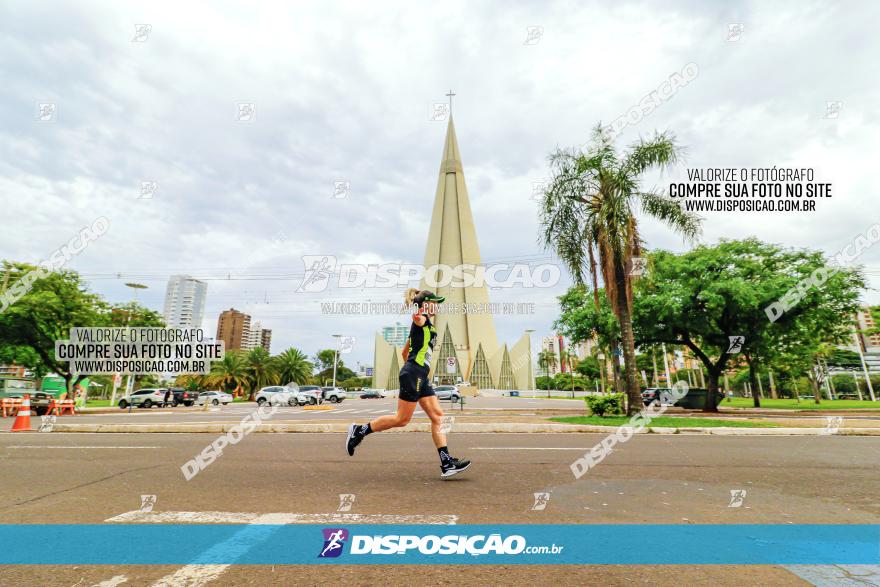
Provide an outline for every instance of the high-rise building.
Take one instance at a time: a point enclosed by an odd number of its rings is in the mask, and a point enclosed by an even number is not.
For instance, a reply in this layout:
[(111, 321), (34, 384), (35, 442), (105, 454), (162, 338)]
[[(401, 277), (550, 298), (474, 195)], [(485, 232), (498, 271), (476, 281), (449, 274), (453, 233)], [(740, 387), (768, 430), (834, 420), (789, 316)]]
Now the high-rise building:
[(252, 321), (252, 317), (234, 309), (223, 311), (218, 319), (217, 340), (224, 340), (226, 350), (250, 350), (260, 347), (264, 348), (267, 352), (271, 352), (271, 345), (272, 329), (263, 329), (261, 321)]
[(244, 337), (242, 348), (248, 350), (260, 347), (262, 342), (261, 337), (262, 325), (260, 321), (254, 321), (249, 325), (247, 334)]
[(560, 372), (565, 372), (566, 363), (563, 359), (564, 345), (562, 337), (556, 334), (549, 336), (544, 336), (542, 339), (541, 351), (548, 351), (553, 354), (553, 360), (548, 361), (546, 365), (542, 370), (546, 375), (551, 377)]
[(387, 326), (382, 329), (382, 338), (390, 345), (402, 348), (409, 334), (409, 327), (398, 322), (391, 326)]
[(261, 329), (260, 338), (260, 344), (267, 352), (271, 353), (271, 347), (272, 329)]
[[(468, 284), (465, 276), (456, 274), (455, 268), (481, 266), (481, 257), (453, 120), (449, 117), (424, 257), (425, 274), (419, 289), (429, 289), (446, 298), (447, 305), (459, 307), (489, 308), (489, 292), (485, 284), (479, 285)], [(481, 389), (509, 390), (530, 388), (532, 384), (529, 337), (526, 333), (513, 345), (499, 344), (492, 315), (483, 310), (469, 313), (451, 312), (439, 313), (436, 317), (437, 340), (430, 372), (433, 381), (444, 384), (467, 381)], [(400, 349), (389, 342), (377, 331), (375, 338), (375, 354), (373, 386), (379, 388), (393, 388), (398, 385)], [(454, 268), (451, 281), (438, 273), (445, 268)]]
[(250, 325), (251, 317), (232, 308), (222, 312), (218, 319), (217, 333), (216, 340), (225, 342), (225, 350), (248, 349), (250, 342)]
[[(870, 306), (863, 306), (857, 313), (856, 318), (859, 330), (864, 331), (876, 328), (877, 324), (873, 317)], [(859, 334), (862, 341), (863, 348), (867, 351), (875, 351), (880, 350), (880, 333), (872, 334)]]
[(204, 315), (206, 296), (207, 284), (188, 275), (174, 275), (169, 278), (166, 291), (163, 315), (167, 326), (175, 328), (201, 328)]

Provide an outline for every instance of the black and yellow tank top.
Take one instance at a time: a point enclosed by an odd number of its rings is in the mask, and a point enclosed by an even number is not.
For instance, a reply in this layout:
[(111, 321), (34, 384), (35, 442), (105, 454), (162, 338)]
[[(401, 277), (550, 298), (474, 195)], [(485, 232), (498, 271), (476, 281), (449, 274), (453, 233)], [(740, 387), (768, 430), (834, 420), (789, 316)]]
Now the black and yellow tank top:
[(411, 325), (408, 341), (409, 341), (409, 353), (407, 359), (407, 363), (413, 363), (427, 370), (430, 370), (430, 363), (437, 335), (435, 327), (427, 317), (424, 326), (418, 326), (414, 321)]

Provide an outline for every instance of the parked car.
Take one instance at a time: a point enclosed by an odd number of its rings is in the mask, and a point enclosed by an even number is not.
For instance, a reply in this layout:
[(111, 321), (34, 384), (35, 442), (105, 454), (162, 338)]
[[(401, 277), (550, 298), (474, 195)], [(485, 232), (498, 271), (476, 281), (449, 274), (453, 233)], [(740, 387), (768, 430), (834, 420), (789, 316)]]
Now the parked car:
[(188, 407), (194, 405), (199, 397), (199, 393), (195, 391), (191, 391), (178, 387), (170, 388), (172, 395), (171, 406), (174, 407), (181, 404)]
[(309, 385), (304, 386), (300, 386), (299, 389), (300, 394), (303, 394), (308, 400), (308, 404), (315, 405), (323, 402), (323, 391), (319, 386)]
[(150, 408), (154, 406), (160, 406), (164, 405), (164, 399), (167, 389), (163, 388), (145, 388), (134, 392), (130, 395), (125, 396), (119, 400), (118, 407), (125, 409), (129, 407), (129, 405), (140, 408)]
[(339, 403), (347, 398), (347, 394), (345, 390), (341, 388), (337, 387), (322, 387), (322, 395), (323, 399), (330, 401), (332, 403)]
[[(644, 405), (649, 405), (655, 400), (662, 403), (664, 397), (668, 399), (672, 397), (670, 388), (646, 388), (641, 392), (642, 400)], [(667, 402), (665, 405), (674, 405)]]
[(0, 398), (22, 398), (26, 393), (33, 397), (36, 391), (35, 381), (29, 379), (16, 377), (0, 377)]
[(365, 388), (360, 395), (360, 399), (380, 399), (385, 397), (385, 396), (382, 390), (375, 389)]
[(434, 387), (435, 394), (439, 400), (449, 400), (455, 403), (461, 400), (461, 396), (456, 386), (452, 385), (441, 385)]
[(204, 406), (206, 402), (212, 405), (217, 406), (221, 404), (227, 405), (233, 401), (233, 397), (232, 395), (222, 391), (206, 391), (201, 393), (196, 401), (196, 405)]
[(268, 386), (260, 389), (256, 396), (256, 400), (258, 405), (262, 406), (268, 403), (270, 405), (282, 405), (286, 404), (293, 407), (299, 403), (295, 389), (282, 386)]

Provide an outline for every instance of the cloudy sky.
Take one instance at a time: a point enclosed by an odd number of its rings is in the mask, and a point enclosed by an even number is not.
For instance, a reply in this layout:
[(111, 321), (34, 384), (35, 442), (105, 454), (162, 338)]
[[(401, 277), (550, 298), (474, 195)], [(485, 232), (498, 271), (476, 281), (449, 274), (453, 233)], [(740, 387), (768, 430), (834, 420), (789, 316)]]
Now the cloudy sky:
[[(716, 7), (693, 1), (657, 3), (507, 2), (259, 3), (81, 2), (64, 6), (39, 0), (0, 6), (0, 202), (3, 212), (0, 257), (38, 263), (100, 215), (111, 220), (110, 231), (69, 263), (95, 290), (114, 302), (131, 299), (125, 281), (148, 284), (139, 301), (161, 311), (167, 276), (184, 272), (209, 281), (204, 327), (214, 333), (218, 312), (231, 306), (247, 312), (274, 331), (273, 352), (294, 345), (310, 354), (331, 345), (331, 333), (355, 335), (359, 343), (347, 363), (372, 361), (372, 335), (393, 316), (322, 317), (320, 301), (401, 298), (401, 289), (329, 290), (321, 294), (296, 293), (305, 255), (335, 255), (340, 262), (421, 262), (446, 125), (430, 119), (433, 106), (452, 88), (457, 132), (484, 261), (553, 261), (540, 247), (532, 186), (547, 176), (546, 156), (556, 148), (584, 144), (595, 123), (615, 120), (690, 62), (698, 65), (698, 76), (619, 136), (621, 147), (655, 130), (671, 130), (688, 151), (685, 164), (667, 174), (646, 177), (646, 187), (660, 187), (686, 177), (686, 167), (806, 167), (815, 169), (816, 179), (833, 184), (833, 198), (818, 202), (816, 213), (706, 213), (702, 241), (755, 236), (769, 241), (836, 252), (879, 219), (875, 178), (880, 132), (876, 26), (880, 5), (873, 2), (728, 2)], [(567, 278), (554, 288), (492, 291), (493, 301), (526, 300), (536, 302), (536, 314), (496, 319), (500, 339), (514, 341), (527, 327), (548, 334)], [(649, 246), (683, 250), (687, 245), (662, 226), (646, 219), (641, 228)], [(880, 285), (880, 248), (862, 254), (874, 287)], [(241, 103), (256, 107), (252, 121), (237, 120)], [(338, 181), (351, 183), (347, 198), (331, 198)], [(141, 198), (142, 182), (156, 182), (153, 197)], [(40, 104), (55, 105), (47, 120), (39, 120)], [(868, 291), (865, 300), (880, 303), (878, 291)]]

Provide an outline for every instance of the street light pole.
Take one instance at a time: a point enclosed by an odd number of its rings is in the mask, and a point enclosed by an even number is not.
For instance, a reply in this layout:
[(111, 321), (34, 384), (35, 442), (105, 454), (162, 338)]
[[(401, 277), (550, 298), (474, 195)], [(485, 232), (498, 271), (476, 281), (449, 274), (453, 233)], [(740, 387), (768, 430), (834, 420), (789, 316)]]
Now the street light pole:
[(333, 387), (335, 390), (336, 384), (337, 368), (339, 349), (340, 337), (342, 336), (339, 334), (334, 334), (332, 335), (336, 340), (334, 357), (333, 376)]
[(877, 401), (874, 392), (872, 384), (870, 378), (867, 366), (861, 347), (861, 342), (856, 332), (854, 330), (853, 335), (855, 340), (856, 346), (864, 373), (871, 401)]
[[(128, 398), (128, 412), (131, 413), (132, 407), (132, 398), (134, 381), (131, 373), (129, 374), (126, 383), (126, 395)], [(137, 303), (137, 294), (139, 289), (147, 289), (148, 286), (138, 283), (131, 282), (124, 284), (133, 290), (133, 305)], [(127, 314), (126, 321), (126, 327), (129, 327), (132, 312), (134, 308), (131, 308)], [(114, 379), (114, 401), (115, 399), (115, 377)]]
[(525, 331), (528, 337), (528, 378), (527, 387), (529, 391), (534, 391), (536, 386), (535, 384), (532, 360), (531, 334), (536, 331), (533, 329), (528, 329)]
[(666, 379), (666, 387), (671, 387), (672, 385), (670, 375), (668, 358), (665, 343), (661, 343), (664, 360), (664, 364)]

